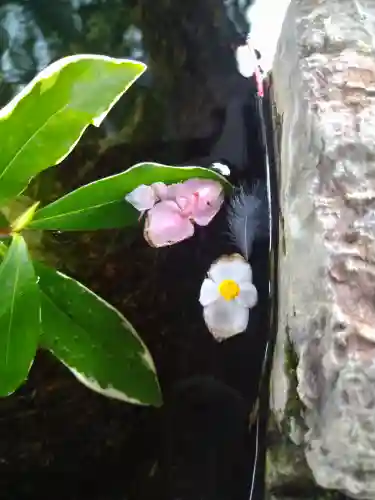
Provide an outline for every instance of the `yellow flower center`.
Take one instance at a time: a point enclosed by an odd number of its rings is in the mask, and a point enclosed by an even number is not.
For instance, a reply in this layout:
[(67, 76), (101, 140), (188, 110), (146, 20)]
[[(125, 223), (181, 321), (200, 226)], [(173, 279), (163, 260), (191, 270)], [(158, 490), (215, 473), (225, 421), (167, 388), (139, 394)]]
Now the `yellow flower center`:
[(233, 280), (224, 280), (220, 283), (219, 288), (219, 292), (222, 297), (226, 300), (232, 300), (238, 296), (240, 292), (240, 289), (238, 284)]

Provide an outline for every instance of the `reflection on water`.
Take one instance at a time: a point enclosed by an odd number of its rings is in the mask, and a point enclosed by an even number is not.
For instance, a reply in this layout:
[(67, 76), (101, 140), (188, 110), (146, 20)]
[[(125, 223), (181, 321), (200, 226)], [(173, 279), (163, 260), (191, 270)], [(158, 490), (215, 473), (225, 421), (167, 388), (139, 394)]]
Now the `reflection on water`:
[[(1, 402), (0, 455), (3, 459), (0, 484), (12, 499), (50, 496), (49, 489), (58, 487), (65, 499), (181, 499), (240, 500), (248, 498), (255, 450), (253, 429), (248, 430), (248, 419), (257, 397), (260, 373), (269, 329), (269, 271), (268, 240), (255, 245), (252, 261), (260, 302), (252, 311), (247, 332), (218, 345), (206, 331), (198, 298), (201, 281), (212, 261), (225, 252), (234, 252), (226, 233), (224, 212), (208, 228), (197, 232), (194, 238), (172, 248), (159, 250), (148, 248), (138, 231), (105, 231), (98, 233), (44, 235), (43, 250), (57, 259), (60, 267), (72, 274), (119, 308), (137, 328), (155, 359), (165, 397), (165, 407), (161, 410), (138, 408), (105, 399), (80, 386), (70, 374), (43, 353), (36, 362), (28, 384), (16, 395)], [(45, 172), (29, 191), (30, 195), (45, 202), (81, 184), (127, 169), (136, 162), (151, 160), (168, 163), (208, 165), (214, 161), (223, 161), (231, 167), (233, 181), (265, 179), (264, 157), (254, 95), (254, 83), (238, 74), (234, 53), (249, 31), (246, 15), (250, 1), (175, 0), (33, 0), (5, 3), (0, 8), (2, 43), (2, 80), (0, 98), (3, 103), (50, 60), (72, 53), (89, 52), (142, 59), (150, 68), (143, 78), (121, 99), (100, 130), (91, 129), (77, 149), (58, 167)], [(262, 468), (255, 498), (262, 498)]]

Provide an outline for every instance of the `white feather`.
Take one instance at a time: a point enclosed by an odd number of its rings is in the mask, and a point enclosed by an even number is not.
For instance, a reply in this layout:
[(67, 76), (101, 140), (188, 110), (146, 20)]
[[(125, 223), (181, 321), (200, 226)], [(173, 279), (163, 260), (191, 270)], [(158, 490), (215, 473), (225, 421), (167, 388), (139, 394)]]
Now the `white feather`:
[(263, 237), (267, 235), (268, 231), (268, 210), (267, 203), (266, 188), (264, 184), (259, 181), (250, 188), (250, 189), (242, 185), (235, 189), (228, 206), (227, 217), (230, 238), (233, 243), (247, 260), (249, 260), (251, 253), (254, 241), (258, 237)]

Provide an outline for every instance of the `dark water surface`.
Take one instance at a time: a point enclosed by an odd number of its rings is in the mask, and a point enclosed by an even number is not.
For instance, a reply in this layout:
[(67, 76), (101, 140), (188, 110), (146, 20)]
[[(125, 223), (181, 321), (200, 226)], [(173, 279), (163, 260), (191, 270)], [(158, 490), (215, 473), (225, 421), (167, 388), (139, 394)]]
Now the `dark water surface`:
[[(0, 498), (12, 500), (63, 498), (67, 500), (247, 500), (251, 489), (254, 455), (264, 460), (264, 446), (256, 447), (255, 434), (264, 430), (268, 401), (267, 389), (262, 393), (260, 427), (249, 426), (249, 417), (256, 400), (266, 344), (271, 335), (272, 311), (268, 285), (276, 270), (270, 271), (269, 240), (256, 243), (251, 261), (260, 302), (252, 311), (247, 332), (218, 345), (205, 328), (198, 299), (201, 282), (212, 261), (222, 254), (235, 251), (228, 240), (224, 209), (207, 228), (199, 229), (188, 242), (158, 251), (147, 246), (139, 230), (47, 235), (43, 236), (43, 251), (57, 260), (59, 267), (90, 287), (123, 312), (136, 328), (151, 351), (158, 370), (165, 401), (162, 409), (141, 408), (110, 400), (89, 391), (45, 352), (38, 355), (27, 384), (16, 394), (0, 402)], [(121, 100), (100, 129), (90, 130), (76, 150), (59, 167), (46, 172), (28, 193), (46, 202), (82, 184), (127, 169), (136, 162), (149, 160), (179, 165), (208, 165), (213, 161), (224, 161), (231, 166), (233, 181), (265, 179), (265, 156), (262, 144), (254, 84), (237, 73), (234, 51), (249, 31), (244, 15), (250, 2), (207, 0), (97, 0), (76, 2), (51, 0), (31, 0), (0, 4), (2, 50), (10, 64), (3, 64), (0, 99), (4, 105), (20, 84), (26, 83), (51, 59), (72, 53), (91, 52), (143, 60), (150, 68), (144, 76)], [(258, 471), (254, 499), (263, 499), (263, 466)]]

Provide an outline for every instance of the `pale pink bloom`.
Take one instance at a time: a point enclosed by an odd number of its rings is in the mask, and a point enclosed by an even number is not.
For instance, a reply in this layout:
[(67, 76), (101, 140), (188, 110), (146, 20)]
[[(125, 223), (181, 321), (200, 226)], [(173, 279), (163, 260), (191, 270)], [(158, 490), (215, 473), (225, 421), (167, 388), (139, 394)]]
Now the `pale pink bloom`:
[[(219, 211), (224, 199), (222, 186), (219, 182), (202, 179), (193, 179), (182, 183), (168, 186), (167, 194), (167, 198), (157, 204), (148, 211), (144, 231), (145, 238), (151, 246), (158, 247), (166, 246), (174, 244), (184, 240), (190, 237), (194, 234), (194, 227), (193, 223), (203, 226), (207, 225)], [(171, 196), (175, 197), (175, 200), (170, 199)]]

